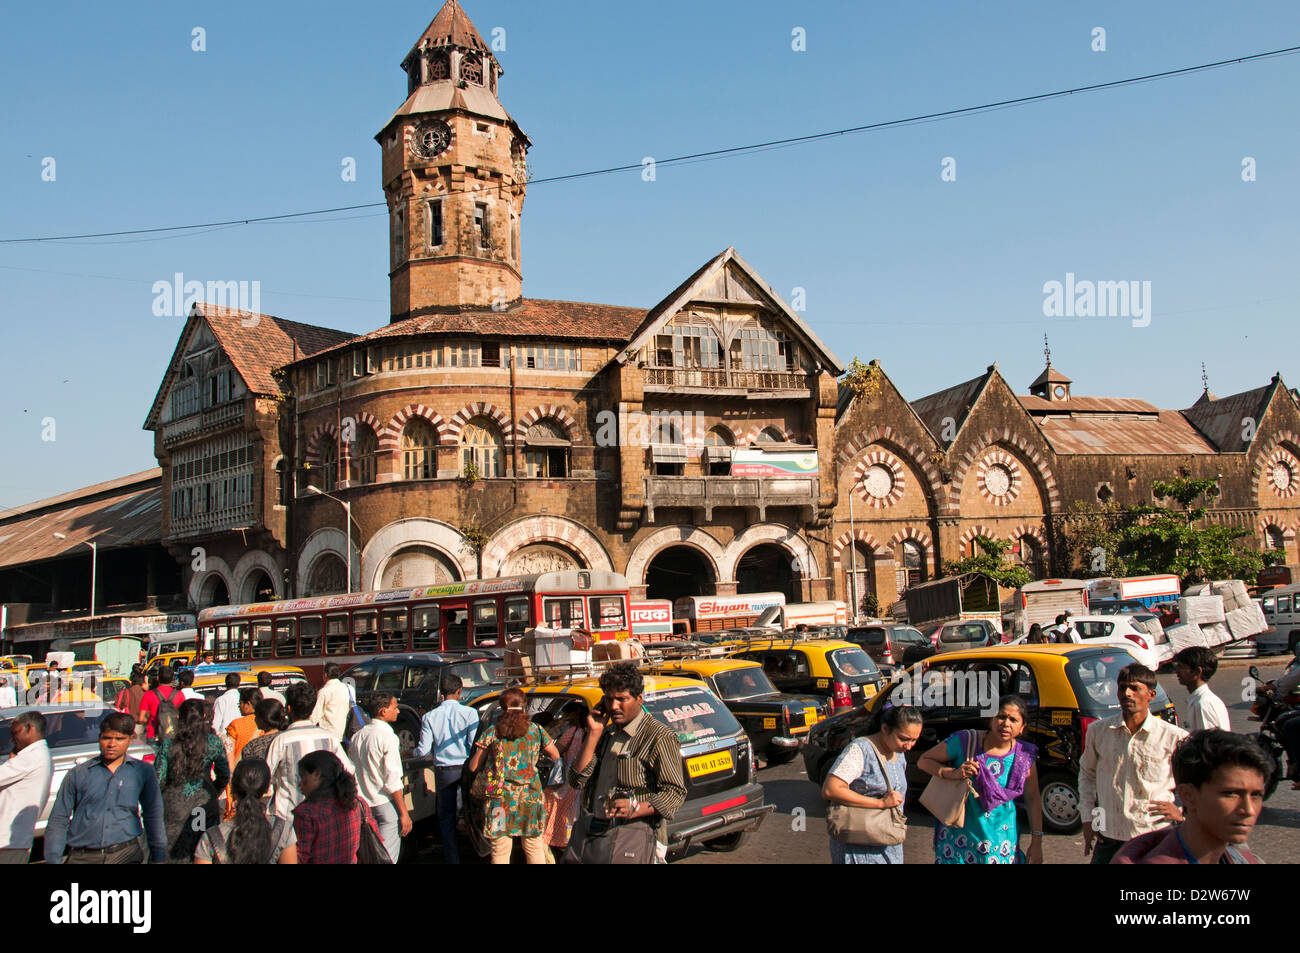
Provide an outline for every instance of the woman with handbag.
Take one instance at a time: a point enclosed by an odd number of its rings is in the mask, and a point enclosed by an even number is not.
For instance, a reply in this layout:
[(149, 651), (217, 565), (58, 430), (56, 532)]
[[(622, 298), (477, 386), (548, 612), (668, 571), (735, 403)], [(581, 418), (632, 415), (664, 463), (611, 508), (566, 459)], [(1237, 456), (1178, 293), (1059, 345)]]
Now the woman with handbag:
[[(382, 843), (377, 826), (365, 801), (359, 798), (356, 779), (346, 771), (338, 756), (327, 750), (318, 750), (309, 753), (297, 762), (303, 800), (294, 810), (293, 827), (296, 836), (298, 864), (354, 864), (368, 861), (359, 855), (362, 838), (362, 825), (366, 825), (374, 836), (372, 842)], [(385, 853), (382, 862), (391, 862)]]
[(530, 721), (526, 711), (524, 693), (517, 688), (509, 688), (500, 697), (501, 712), (495, 726), (491, 726), (475, 743), (475, 750), (466, 767), (473, 774), (487, 760), (483, 837), (491, 842), (491, 863), (509, 864), (515, 836), (522, 837), (526, 863), (545, 864), (547, 851), (543, 835), (545, 820), (542, 786), (536, 767), (542, 751), (555, 761), (560, 758), (559, 752), (540, 727)]
[(556, 744), (563, 757), (553, 763), (551, 775), (544, 789), (544, 803), (545, 815), (544, 836), (549, 847), (561, 855), (568, 844), (580, 805), (581, 792), (567, 783), (568, 771), (581, 751), (586, 738), (587, 707), (583, 702), (571, 701), (564, 706), (559, 714), (562, 730)]
[(1023, 794), (1030, 825), (1031, 840), (1027, 863), (1042, 863), (1042, 813), (1036, 768), (1037, 746), (1018, 740), (1025, 727), (1027, 707), (1019, 695), (1005, 695), (999, 701), (999, 706), (986, 731), (959, 731), (923, 755), (917, 766), (933, 777), (950, 782), (964, 782), (965, 800), (957, 814), (948, 816), (948, 823), (937, 817), (935, 831), (936, 864), (1010, 864), (1023, 861), (1018, 846), (1018, 832), (1015, 799)]
[(821, 794), (828, 803), (831, 862), (837, 864), (902, 864), (906, 824), (902, 811), (906, 793), (906, 753), (914, 746), (921, 733), (922, 717), (918, 709), (910, 706), (888, 707), (879, 718), (876, 731), (852, 742), (843, 749), (826, 778)]

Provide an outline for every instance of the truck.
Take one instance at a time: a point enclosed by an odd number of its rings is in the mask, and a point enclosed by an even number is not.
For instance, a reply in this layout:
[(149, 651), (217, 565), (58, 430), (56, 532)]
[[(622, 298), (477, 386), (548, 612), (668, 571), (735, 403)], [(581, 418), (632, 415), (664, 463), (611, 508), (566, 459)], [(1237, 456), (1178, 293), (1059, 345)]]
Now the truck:
[(846, 629), (848, 624), (848, 608), (846, 603), (841, 601), (819, 601), (804, 603), (793, 603), (770, 607), (753, 623), (753, 627), (769, 628), (778, 632), (794, 628), (799, 625), (816, 626), (840, 626)]
[(1053, 578), (1029, 583), (1017, 589), (1013, 599), (1013, 629), (1015, 639), (1027, 635), (1030, 626), (1036, 623), (1046, 629), (1054, 625), (1057, 616), (1069, 610), (1076, 615), (1088, 614), (1090, 605), (1088, 584), (1085, 580)]
[(678, 598), (674, 604), (673, 625), (674, 633), (704, 632), (753, 626), (764, 611), (775, 606), (784, 607), (786, 598), (783, 592), (766, 592), (724, 596), (691, 596)]
[(1003, 631), (1003, 626), (997, 582), (981, 573), (970, 572), (941, 578), (909, 587), (904, 594), (908, 623), (917, 628), (931, 628), (948, 621), (975, 619), (988, 621), (1000, 635)]
[(671, 638), (673, 633), (673, 603), (666, 599), (631, 602), (629, 609), (631, 617), (631, 637), (646, 642), (659, 641)]
[(1087, 581), (1090, 594), (1090, 602), (1107, 601), (1137, 601), (1149, 607), (1155, 604), (1178, 599), (1182, 592), (1180, 578), (1175, 575), (1149, 575), (1143, 576), (1120, 578), (1107, 577)]

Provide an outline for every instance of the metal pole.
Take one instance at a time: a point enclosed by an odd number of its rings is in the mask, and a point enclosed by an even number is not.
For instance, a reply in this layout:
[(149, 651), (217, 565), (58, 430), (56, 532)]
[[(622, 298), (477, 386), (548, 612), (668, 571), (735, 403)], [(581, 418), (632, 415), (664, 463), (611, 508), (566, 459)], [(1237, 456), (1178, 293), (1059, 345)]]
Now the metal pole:
[(859, 621), (860, 601), (857, 590), (856, 569), (856, 540), (853, 510), (853, 502), (854, 488), (851, 483), (849, 491), (850, 552), (850, 589), (853, 600), (853, 619), (855, 623)]
[(343, 501), (345, 508), (345, 515), (347, 531), (347, 551), (346, 556), (348, 583), (348, 594), (352, 594), (353, 590), (352, 582), (351, 563), (352, 536), (351, 532), (352, 522), (350, 508), (350, 501)]
[(97, 544), (93, 541), (89, 541), (92, 551), (92, 576), (91, 597), (90, 614), (93, 619), (95, 615), (97, 564)]

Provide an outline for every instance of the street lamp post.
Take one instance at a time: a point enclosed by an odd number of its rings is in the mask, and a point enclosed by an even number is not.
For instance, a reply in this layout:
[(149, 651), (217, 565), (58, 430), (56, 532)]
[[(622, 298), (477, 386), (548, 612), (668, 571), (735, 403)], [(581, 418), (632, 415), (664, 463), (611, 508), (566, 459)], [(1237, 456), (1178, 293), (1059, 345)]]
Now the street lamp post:
[[(93, 619), (95, 615), (95, 606), (97, 567), (97, 545), (95, 541), (82, 541), (92, 548), (92, 577), (90, 599), (90, 615)], [(62, 540), (67, 540), (66, 534), (56, 532), (52, 534), (54, 538)]]
[(347, 539), (347, 550), (345, 559), (347, 576), (347, 591), (349, 595), (353, 592), (351, 566), (352, 535), (351, 531), (353, 523), (351, 515), (350, 502), (338, 498), (322, 490), (318, 487), (308, 484), (307, 493), (329, 498), (341, 504), (345, 510), (345, 515)]

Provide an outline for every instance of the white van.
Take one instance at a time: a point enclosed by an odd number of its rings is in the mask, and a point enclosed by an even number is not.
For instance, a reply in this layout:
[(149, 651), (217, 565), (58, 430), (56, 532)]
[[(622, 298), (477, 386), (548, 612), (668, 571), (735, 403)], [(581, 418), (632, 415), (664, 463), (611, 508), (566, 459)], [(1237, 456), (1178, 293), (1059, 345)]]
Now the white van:
[(1271, 589), (1259, 598), (1269, 629), (1254, 638), (1260, 655), (1282, 653), (1296, 654), (1300, 649), (1300, 583)]

